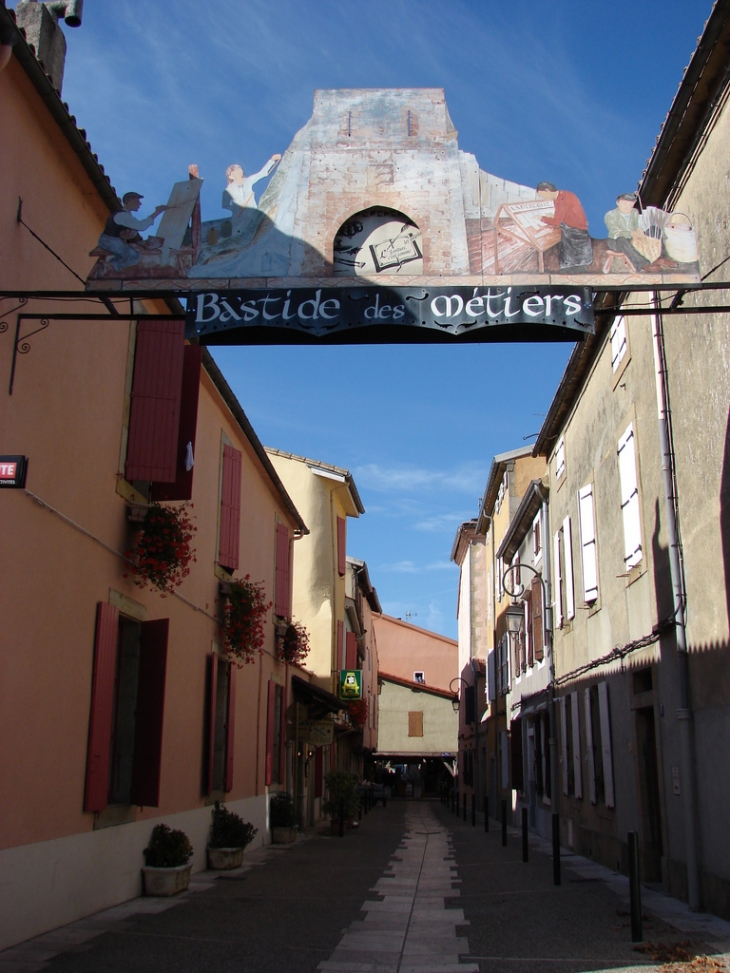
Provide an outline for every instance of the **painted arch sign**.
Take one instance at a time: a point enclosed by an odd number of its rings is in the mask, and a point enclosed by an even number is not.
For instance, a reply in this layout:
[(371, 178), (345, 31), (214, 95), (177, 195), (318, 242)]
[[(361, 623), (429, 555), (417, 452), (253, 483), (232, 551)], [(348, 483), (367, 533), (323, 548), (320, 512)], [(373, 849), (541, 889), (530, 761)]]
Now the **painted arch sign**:
[(125, 193), (121, 212), (110, 215), (93, 253), (98, 259), (87, 281), (88, 290), (140, 293), (171, 290), (187, 297), (189, 333), (204, 343), (572, 340), (593, 330), (591, 295), (606, 288), (631, 290), (633, 284), (682, 285), (699, 281), (695, 230), (687, 216), (647, 206), (624, 186), (610, 187), (602, 227), (589, 226), (579, 198), (570, 189), (544, 181), (528, 187), (482, 171), (475, 156), (460, 149), (442, 89), (317, 90), (313, 114), (283, 154), (275, 153), (252, 175), (235, 161), (220, 176), (220, 211), (203, 215), (201, 204), (202, 179), (193, 165), (186, 180), (174, 184), (168, 202), (145, 215), (140, 194)]
[(488, 287), (443, 287), (277, 288), (224, 291), (205, 291), (189, 295), (185, 336), (209, 344), (303, 343), (309, 340), (316, 341), (364, 343), (379, 341), (407, 342), (461, 339), (467, 341), (524, 340), (574, 340), (594, 330), (591, 288), (549, 287), (526, 286)]

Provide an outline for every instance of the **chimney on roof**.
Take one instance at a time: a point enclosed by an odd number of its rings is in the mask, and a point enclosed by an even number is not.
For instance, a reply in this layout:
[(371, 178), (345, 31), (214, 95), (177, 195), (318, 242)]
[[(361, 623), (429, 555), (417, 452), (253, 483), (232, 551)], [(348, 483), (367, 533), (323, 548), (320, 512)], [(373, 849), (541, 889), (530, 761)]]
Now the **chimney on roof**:
[(81, 23), (83, 0), (52, 0), (52, 2), (38, 2), (38, 0), (19, 0), (15, 10), (17, 26), (23, 29), (28, 43), (33, 46), (36, 56), (42, 63), (56, 90), (60, 94), (62, 86), (66, 52), (66, 41), (58, 19), (64, 19), (69, 27), (78, 27)]

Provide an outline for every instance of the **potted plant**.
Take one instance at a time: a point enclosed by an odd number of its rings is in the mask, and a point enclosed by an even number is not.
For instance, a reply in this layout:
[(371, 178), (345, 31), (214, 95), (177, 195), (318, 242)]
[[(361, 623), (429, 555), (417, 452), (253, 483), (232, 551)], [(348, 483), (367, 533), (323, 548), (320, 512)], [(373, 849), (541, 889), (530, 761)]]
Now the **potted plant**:
[(360, 699), (349, 703), (347, 711), (350, 721), (354, 727), (361, 728), (365, 726), (367, 722), (368, 712), (368, 699)]
[(261, 653), (264, 642), (264, 619), (272, 604), (266, 600), (262, 582), (252, 582), (247, 574), (244, 579), (227, 582), (221, 588), (226, 599), (223, 609), (223, 618), (221, 626), (221, 636), (224, 648), (229, 658), (239, 666), (254, 662), (256, 652)]
[(133, 577), (134, 583), (142, 589), (148, 585), (163, 593), (173, 593), (190, 571), (189, 563), (196, 560), (195, 551), (190, 545), (196, 529), (188, 515), (191, 504), (185, 503), (175, 507), (153, 502), (146, 509), (133, 548), (124, 553), (130, 564), (129, 572)]
[(144, 880), (145, 894), (153, 896), (169, 896), (177, 894), (188, 888), (192, 866), (190, 860), (193, 854), (193, 848), (186, 834), (180, 830), (174, 830), (163, 824), (159, 824), (153, 828), (148, 845), (144, 851), (145, 865), (142, 869)]
[(286, 627), (282, 637), (278, 640), (277, 653), (280, 660), (295, 664), (301, 664), (310, 651), (309, 634), (305, 626), (301, 623), (291, 620)]
[(357, 778), (355, 774), (341, 770), (331, 770), (325, 777), (325, 782), (329, 796), (323, 805), (323, 812), (331, 817), (333, 834), (339, 826), (340, 815), (342, 814), (348, 827), (352, 827), (354, 816), (357, 812), (359, 807), (359, 797), (357, 789)]
[(209, 843), (207, 849), (209, 868), (219, 870), (226, 870), (239, 867), (242, 862), (244, 850), (252, 841), (258, 830), (250, 823), (246, 822), (237, 814), (229, 810), (222, 804), (216, 801), (212, 813), (212, 822)]
[(297, 819), (292, 796), (286, 790), (272, 794), (269, 807), (269, 818), (271, 830), (272, 843), (290, 843), (294, 841), (296, 836)]

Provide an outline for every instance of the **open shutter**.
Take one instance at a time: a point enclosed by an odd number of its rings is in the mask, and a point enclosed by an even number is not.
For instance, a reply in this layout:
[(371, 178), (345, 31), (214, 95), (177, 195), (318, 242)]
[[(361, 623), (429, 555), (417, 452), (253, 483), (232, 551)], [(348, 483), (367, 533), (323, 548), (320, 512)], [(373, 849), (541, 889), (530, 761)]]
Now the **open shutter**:
[(554, 624), (555, 628), (561, 628), (563, 623), (563, 567), (561, 555), (560, 530), (554, 533), (553, 546), (553, 573), (554, 595)]
[(536, 661), (542, 661), (544, 657), (543, 609), (542, 608), (542, 584), (539, 577), (534, 577), (531, 587), (531, 594), (530, 598), (532, 617), (532, 632), (534, 657)]
[(229, 445), (224, 445), (221, 498), (220, 525), (219, 564), (231, 570), (236, 570), (239, 565), (241, 485), (241, 469), (242, 455), (240, 451)]
[(566, 613), (568, 620), (574, 619), (575, 613), (574, 577), (573, 568), (572, 543), (572, 530), (570, 517), (566, 517), (563, 522), (564, 577), (565, 593)]
[(423, 711), (412, 711), (408, 713), (408, 737), (423, 737)]
[(608, 695), (608, 683), (604, 681), (598, 684), (598, 691), (599, 713), (601, 732), (602, 756), (605, 796), (606, 807), (615, 807), (615, 802), (610, 725), (610, 715)]
[(105, 603), (98, 603), (97, 607), (87, 759), (84, 805), (84, 811), (100, 811), (107, 807), (108, 801), (111, 737), (113, 719), (115, 678), (118, 632), (118, 608)]
[(267, 787), (273, 782), (273, 760), (276, 704), (276, 683), (270, 680), (268, 684), (267, 718), (266, 731), (265, 783)]
[(175, 483), (153, 482), (151, 489), (151, 499), (159, 501), (188, 500), (192, 498), (193, 475), (193, 465), (187, 470), (188, 445), (192, 451), (194, 457), (195, 452), (201, 366), (202, 362), (202, 346), (186, 345), (184, 349), (179, 428), (177, 446), (177, 461)]
[(315, 762), (314, 785), (314, 798), (320, 798), (323, 794), (323, 778), (324, 748), (320, 746), (315, 749)]
[(338, 574), (343, 577), (346, 572), (346, 522), (345, 518), (337, 517), (337, 552)]
[(570, 695), (570, 701), (572, 716), (572, 738), (574, 781), (575, 796), (578, 798), (583, 798), (582, 781), (582, 763), (580, 737), (580, 715), (579, 696), (577, 691)]
[(596, 600), (598, 595), (598, 588), (596, 542), (594, 514), (593, 487), (591, 483), (579, 490), (579, 505), (584, 593), (585, 602), (590, 603)]
[(336, 652), (337, 668), (347, 668), (347, 661), (344, 652), (344, 624), (342, 620), (337, 620)]
[(167, 649), (169, 628), (169, 618), (141, 623), (137, 702), (135, 721), (134, 752), (131, 792), (131, 803), (140, 806), (158, 807), (159, 803)]
[[(285, 686), (281, 688), (281, 695), (279, 737), (280, 742), (279, 747), (279, 783), (284, 785), (286, 781), (286, 726), (287, 692)], [(317, 752), (321, 752), (321, 748), (317, 748)]]
[(567, 719), (568, 697), (562, 696), (560, 699), (561, 741), (562, 784), (563, 794), (568, 796), (569, 792), (568, 744), (568, 728)]
[(126, 467), (125, 476), (128, 481), (141, 480), (173, 483), (176, 479), (184, 351), (184, 321), (170, 321), (140, 322), (137, 326), (134, 372), (131, 395)]
[(510, 737), (511, 777), (511, 785), (513, 789), (520, 791), (524, 791), (523, 747), (522, 728), (522, 722), (519, 718), (512, 721)]
[(596, 804), (597, 800), (596, 793), (595, 764), (591, 712), (590, 688), (585, 688), (584, 693), (585, 723), (586, 747), (586, 757), (588, 776), (588, 784), (589, 798), (592, 804)]
[(235, 712), (236, 678), (237, 667), (229, 664), (228, 669), (227, 721), (226, 726), (226, 750), (223, 791), (230, 792), (233, 786), (234, 752), (235, 734)]
[(346, 631), (346, 660), (345, 669), (358, 669), (357, 650), (357, 641), (354, 632)]
[(289, 532), (287, 526), (282, 523), (277, 523), (276, 527), (275, 608), (275, 614), (281, 617), (289, 618), (291, 614), (290, 595), (290, 553)]
[(635, 438), (632, 424), (618, 441), (618, 455), (621, 493), (621, 503), (624, 537), (624, 559), (626, 567), (630, 569), (639, 563), (643, 556), (641, 534), (640, 511), (640, 503), (636, 465)]
[(211, 652), (208, 658), (208, 726), (207, 749), (206, 780), (206, 794), (210, 794), (214, 788), (215, 742), (215, 732), (216, 728), (218, 657), (217, 653)]

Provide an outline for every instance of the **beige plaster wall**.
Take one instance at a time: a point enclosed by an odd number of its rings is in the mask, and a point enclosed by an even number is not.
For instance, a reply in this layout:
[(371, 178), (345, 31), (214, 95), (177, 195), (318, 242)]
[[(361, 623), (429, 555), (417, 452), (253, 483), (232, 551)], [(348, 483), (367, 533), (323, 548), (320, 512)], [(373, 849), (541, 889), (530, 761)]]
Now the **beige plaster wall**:
[[(458, 748), (458, 713), (454, 712), (450, 698), (414, 690), (382, 679), (379, 703), (379, 727), (378, 752), (406, 755), (410, 753), (427, 753), (439, 755), (443, 753), (455, 753)], [(410, 711), (423, 713), (423, 737), (408, 737), (408, 715)]]

